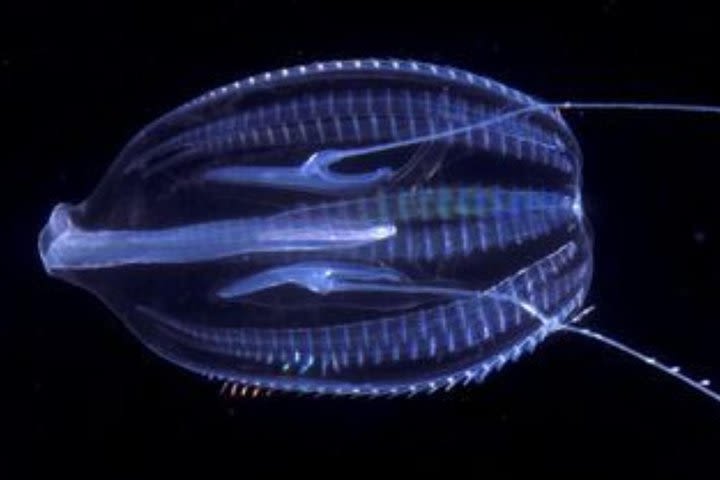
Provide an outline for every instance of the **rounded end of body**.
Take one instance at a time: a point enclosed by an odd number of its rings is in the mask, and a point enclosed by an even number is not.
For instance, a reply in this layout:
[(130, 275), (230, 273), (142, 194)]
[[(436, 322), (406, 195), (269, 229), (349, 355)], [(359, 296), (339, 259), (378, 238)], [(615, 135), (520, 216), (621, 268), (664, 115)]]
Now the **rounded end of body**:
[(56, 251), (57, 249), (53, 248), (57, 243), (58, 239), (67, 234), (73, 227), (69, 212), (71, 206), (66, 203), (60, 203), (54, 207), (48, 221), (40, 232), (38, 239), (38, 250), (45, 270), (49, 275), (53, 275), (60, 269)]

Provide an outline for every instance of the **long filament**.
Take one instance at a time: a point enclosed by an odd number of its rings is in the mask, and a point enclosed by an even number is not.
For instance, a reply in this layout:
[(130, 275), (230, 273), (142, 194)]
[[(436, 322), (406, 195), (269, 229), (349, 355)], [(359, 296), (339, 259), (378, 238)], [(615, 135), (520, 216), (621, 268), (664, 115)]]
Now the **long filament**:
[(686, 375), (681, 372), (679, 367), (669, 365), (659, 361), (653, 357), (643, 353), (636, 349), (631, 347), (624, 343), (589, 329), (578, 327), (574, 325), (595, 308), (591, 306), (580, 312), (570, 323), (556, 326), (559, 331), (566, 331), (578, 334), (592, 339), (639, 360), (648, 365), (682, 382), (719, 403), (720, 403), (720, 393), (710, 388), (710, 381), (706, 379), (699, 380), (695, 380)]

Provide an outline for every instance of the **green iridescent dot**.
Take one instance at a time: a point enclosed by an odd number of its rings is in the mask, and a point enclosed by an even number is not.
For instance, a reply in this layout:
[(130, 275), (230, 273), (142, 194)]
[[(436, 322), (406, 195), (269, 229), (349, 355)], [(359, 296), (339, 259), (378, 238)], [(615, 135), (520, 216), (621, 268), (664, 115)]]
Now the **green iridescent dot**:
[(480, 215), (482, 214), (482, 208), (477, 204), (476, 199), (478, 189), (474, 188), (462, 188), (460, 191), (460, 200), (458, 203), (460, 210), (461, 215), (469, 216)]
[(464, 200), (465, 202), (464, 193), (464, 189), (458, 188), (454, 189), (455, 197), (452, 203), (452, 213), (457, 217), (461, 217), (465, 216), (465, 209)]
[(410, 217), (409, 210), (409, 202), (410, 198), (409, 198), (411, 194), (408, 192), (401, 192), (397, 197), (398, 206), (399, 220), (403, 221), (407, 221)]
[(428, 221), (430, 218), (430, 202), (431, 198), (434, 193), (431, 189), (428, 191), (422, 191), (419, 193), (420, 211), (421, 217), (423, 221)]
[(453, 199), (452, 198), (452, 191), (448, 188), (442, 188), (437, 191), (436, 207), (438, 216), (442, 220), (448, 220), (452, 217), (453, 213), (451, 209)]

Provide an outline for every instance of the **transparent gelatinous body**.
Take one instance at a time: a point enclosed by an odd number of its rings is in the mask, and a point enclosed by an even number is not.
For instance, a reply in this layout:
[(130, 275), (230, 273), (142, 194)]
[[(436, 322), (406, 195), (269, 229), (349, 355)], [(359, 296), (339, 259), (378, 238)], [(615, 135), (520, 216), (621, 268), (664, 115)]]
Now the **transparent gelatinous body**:
[(214, 377), (270, 388), (343, 394), (389, 394), (431, 390), (481, 378), (532, 348), (547, 335), (569, 320), (582, 305), (592, 276), (591, 240), (581, 203), (581, 154), (571, 131), (556, 110), (499, 83), (459, 70), (408, 61), (355, 60), (317, 63), (268, 73), (214, 90), (174, 110), (146, 127), (124, 148), (94, 193), (80, 205), (58, 204), (38, 239), (46, 271), (91, 291), (103, 300), (150, 349), (178, 365)]

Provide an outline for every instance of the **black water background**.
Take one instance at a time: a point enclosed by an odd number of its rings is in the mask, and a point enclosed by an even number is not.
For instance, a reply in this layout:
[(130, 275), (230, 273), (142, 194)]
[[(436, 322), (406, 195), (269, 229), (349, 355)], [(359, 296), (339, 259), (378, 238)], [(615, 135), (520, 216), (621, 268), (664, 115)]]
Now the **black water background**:
[[(0, 327), (2, 442), (0, 459), (22, 459), (29, 468), (61, 459), (62, 464), (87, 465), (90, 459), (104, 461), (109, 471), (146, 461), (174, 468), (194, 459), (232, 466), (263, 465), (264, 457), (291, 466), (290, 458), (300, 454), (321, 470), (333, 458), (403, 457), (405, 465), (469, 465), (477, 472), (513, 472), (530, 467), (549, 472), (575, 467), (623, 471), (625, 462), (651, 470), (680, 472), (710, 462), (720, 440), (720, 406), (646, 367), (581, 338), (557, 335), (535, 353), (474, 388), (413, 400), (362, 400), (312, 399), (281, 395), (259, 400), (228, 401), (217, 394), (218, 388), (153, 356), (137, 343), (99, 302), (80, 290), (45, 277), (35, 250), (36, 236), (56, 201), (79, 201), (89, 193), (125, 141), (141, 126), (178, 103), (212, 87), (268, 69), (317, 60), (368, 56), (413, 58), (470, 69), (550, 100), (660, 101), (720, 104), (715, 15), (689, 3), (646, 4), (619, 2), (583, 2), (580, 6), (507, 4), (435, 3), (377, 3), (235, 2), (213, 6), (101, 4), (3, 6), (0, 24), (0, 95), (3, 117), (4, 274), (5, 310)], [(718, 288), (717, 171), (720, 119), (709, 116), (649, 113), (592, 112), (567, 115), (585, 153), (585, 201), (596, 234), (596, 273), (591, 299), (598, 309), (586, 324), (720, 383)], [(3, 478), (21, 478), (3, 460), (0, 473)]]

